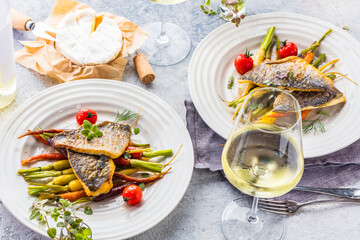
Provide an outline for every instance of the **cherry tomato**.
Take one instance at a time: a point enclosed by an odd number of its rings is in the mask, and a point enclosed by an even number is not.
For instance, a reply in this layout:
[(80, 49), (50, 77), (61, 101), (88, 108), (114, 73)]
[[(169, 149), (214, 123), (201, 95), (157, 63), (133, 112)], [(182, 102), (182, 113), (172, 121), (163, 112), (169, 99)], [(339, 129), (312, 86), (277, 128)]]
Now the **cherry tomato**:
[(298, 52), (297, 46), (294, 43), (290, 42), (285, 42), (287, 41), (283, 42), (283, 46), (278, 50), (278, 54), (281, 59), (284, 58), (291, 56), (296, 56)]
[(76, 120), (79, 125), (82, 125), (84, 121), (84, 120), (88, 120), (91, 124), (95, 124), (97, 120), (97, 113), (93, 110), (88, 108), (84, 108), (79, 111), (76, 116)]
[(124, 200), (127, 204), (131, 205), (135, 205), (139, 203), (141, 201), (143, 193), (142, 189), (139, 186), (135, 185), (130, 185), (125, 188), (122, 194)]
[(235, 58), (234, 63), (236, 69), (238, 73), (242, 74), (242, 75), (244, 74), (253, 68), (253, 59), (251, 58), (252, 54), (246, 50), (245, 54), (240, 54)]

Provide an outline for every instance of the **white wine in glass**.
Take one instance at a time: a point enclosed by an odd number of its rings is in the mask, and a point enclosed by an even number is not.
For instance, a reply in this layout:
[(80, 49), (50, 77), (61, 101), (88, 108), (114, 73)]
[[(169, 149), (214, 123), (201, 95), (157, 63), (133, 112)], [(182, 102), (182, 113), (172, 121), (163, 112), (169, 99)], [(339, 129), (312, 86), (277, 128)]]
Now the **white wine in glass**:
[(274, 88), (261, 88), (250, 93), (243, 103), (230, 135), (224, 147), (222, 155), (222, 163), (224, 172), (231, 184), (244, 193), (254, 197), (251, 211), (244, 198), (235, 200), (227, 206), (222, 215), (222, 229), (227, 239), (282, 239), (285, 232), (285, 227), (282, 221), (281, 217), (261, 211), (257, 212), (258, 197), (269, 198), (283, 195), (293, 189), (301, 179), (303, 173), (304, 165), (302, 146), (302, 135), (300, 106), (294, 97), (286, 91)]
[[(145, 42), (141, 48), (141, 52), (145, 54), (149, 62), (156, 65), (161, 65), (165, 66), (174, 64), (179, 62), (185, 58), (189, 54), (191, 47), (191, 41), (189, 36), (183, 29), (176, 25), (162, 21), (148, 24), (143, 27), (150, 35), (149, 39)], [(186, 1), (184, 0), (149, 0), (152, 2), (163, 5), (173, 5)]]

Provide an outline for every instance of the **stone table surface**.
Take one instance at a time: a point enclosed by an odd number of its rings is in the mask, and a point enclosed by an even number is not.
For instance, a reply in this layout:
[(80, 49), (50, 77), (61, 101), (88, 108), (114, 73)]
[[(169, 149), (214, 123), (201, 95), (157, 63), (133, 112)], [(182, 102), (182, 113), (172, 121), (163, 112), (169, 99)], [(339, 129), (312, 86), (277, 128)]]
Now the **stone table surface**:
[[(170, 104), (185, 122), (185, 113), (184, 100), (190, 98), (187, 82), (187, 72), (192, 53), (201, 40), (214, 29), (226, 22), (216, 16), (205, 16), (199, 8), (203, 0), (190, 0), (174, 6), (163, 6), (154, 4), (146, 0), (118, 0), (114, 1), (96, 0), (84, 0), (84, 2), (98, 11), (107, 11), (127, 18), (140, 25), (160, 20), (161, 16), (159, 12), (164, 11), (164, 17), (167, 21), (182, 26), (191, 37), (192, 49), (189, 55), (180, 63), (166, 67), (153, 66), (157, 79), (151, 85), (145, 86), (140, 83), (135, 71), (131, 65), (127, 66), (123, 77), (123, 81), (140, 86), (156, 94)], [(172, 213), (156, 226), (150, 230), (132, 239), (136, 240), (169, 239), (225, 239), (221, 231), (220, 219), (222, 211), (229, 202), (243, 194), (230, 185), (220, 172), (211, 172), (207, 170), (194, 170), (190, 185), (182, 200)], [(311, 208), (295, 216), (287, 218), (287, 230), (286, 239), (360, 239), (360, 207), (345, 205), (337, 207)], [(358, 16), (360, 9), (360, 1), (356, 0), (272, 0), (248, 0), (246, 6), (248, 15), (278, 11), (299, 13), (319, 18), (340, 26), (348, 25), (350, 34), (360, 40), (360, 26)], [(40, 75), (17, 64), (17, 76), (18, 88), (16, 101), (9, 107), (0, 111), (0, 125), (4, 122), (16, 109), (28, 99), (47, 88), (56, 85), (56, 81), (48, 77)], [(10, 214), (0, 201), (0, 240), (8, 240), (47, 239), (24, 226)], [(35, 21), (44, 20), (49, 13), (54, 0), (34, 0), (30, 1), (16, 0), (10, 0), (11, 6), (31, 16)], [(22, 45), (17, 40), (33, 40), (33, 34), (14, 30), (15, 49), (19, 49)], [(360, 183), (351, 185), (360, 187)]]

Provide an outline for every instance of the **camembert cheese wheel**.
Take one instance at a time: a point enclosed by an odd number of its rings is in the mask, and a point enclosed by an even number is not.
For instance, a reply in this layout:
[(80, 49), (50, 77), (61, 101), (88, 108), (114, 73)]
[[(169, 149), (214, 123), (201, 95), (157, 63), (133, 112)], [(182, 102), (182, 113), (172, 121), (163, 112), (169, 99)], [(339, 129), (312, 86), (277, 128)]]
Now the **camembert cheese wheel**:
[(57, 28), (59, 33), (55, 36), (57, 40), (56, 47), (63, 55), (74, 63), (81, 65), (93, 65), (106, 63), (115, 59), (121, 50), (123, 42), (121, 31), (115, 21), (107, 17), (103, 17), (100, 24), (95, 25), (95, 11), (91, 9), (85, 9), (72, 12), (68, 14), (62, 19)]

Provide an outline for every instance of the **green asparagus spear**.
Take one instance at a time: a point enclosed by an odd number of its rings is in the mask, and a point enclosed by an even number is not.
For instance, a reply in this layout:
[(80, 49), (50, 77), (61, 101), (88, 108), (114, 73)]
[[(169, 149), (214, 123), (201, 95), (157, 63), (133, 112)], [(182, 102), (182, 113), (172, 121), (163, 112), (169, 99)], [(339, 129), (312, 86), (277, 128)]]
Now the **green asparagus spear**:
[(312, 65), (317, 68), (323, 59), (325, 58), (326, 54), (321, 54), (313, 63)]
[(30, 173), (35, 172), (44, 171), (55, 170), (57, 171), (69, 168), (70, 166), (70, 164), (68, 160), (62, 160), (55, 162), (49, 165), (41, 167), (37, 167), (26, 169), (21, 169), (17, 172), (20, 174)]

